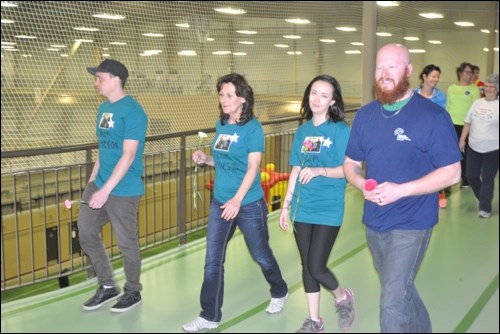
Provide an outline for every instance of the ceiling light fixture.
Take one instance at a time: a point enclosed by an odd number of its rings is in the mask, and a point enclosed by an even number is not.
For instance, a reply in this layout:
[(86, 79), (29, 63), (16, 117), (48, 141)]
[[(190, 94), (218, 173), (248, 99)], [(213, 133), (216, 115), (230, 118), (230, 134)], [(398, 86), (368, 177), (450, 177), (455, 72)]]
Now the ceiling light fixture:
[(286, 19), (285, 21), (290, 23), (299, 24), (309, 24), (310, 22), (310, 20), (298, 18), (294, 18), (292, 19)]
[(196, 51), (192, 50), (183, 50), (177, 53), (177, 54), (181, 56), (197, 56), (197, 55)]
[(470, 27), (475, 26), (475, 24), (471, 22), (463, 21), (456, 21), (458, 22), (454, 22), (454, 24), (462, 27)]
[(257, 34), (257, 32), (256, 31), (248, 30), (240, 30), (236, 31), (237, 33), (250, 35)]
[(93, 17), (105, 19), (120, 20), (125, 19), (126, 17), (122, 15), (116, 14), (111, 14), (102, 13), (98, 14), (94, 14)]
[(377, 1), (377, 5), (383, 7), (392, 7), (399, 6), (399, 1)]
[(36, 36), (24, 35), (17, 35), (14, 37), (21, 39), (34, 39), (38, 38)]
[(212, 52), (212, 54), (217, 55), (227, 55), (233, 53), (230, 51), (214, 51), (216, 52)]
[(164, 37), (164, 35), (160, 33), (144, 33), (141, 35), (148, 37)]
[(342, 27), (336, 27), (337, 30), (348, 32), (352, 32), (358, 30), (354, 27), (349, 27), (346, 26)]
[(7, 1), (1, 1), (1, 7), (17, 7), (18, 5), (16, 3)]
[(439, 19), (444, 18), (444, 15), (439, 13), (430, 12), (428, 13), (419, 13), (419, 16), (429, 19)]
[(93, 28), (85, 27), (81, 26), (83, 27), (75, 27), (72, 29), (80, 31), (95, 32), (101, 30), (98, 28)]
[(235, 9), (228, 7), (224, 7), (226, 8), (214, 8), (215, 11), (226, 14), (236, 15), (245, 14), (246, 12), (245, 10), (241, 9)]

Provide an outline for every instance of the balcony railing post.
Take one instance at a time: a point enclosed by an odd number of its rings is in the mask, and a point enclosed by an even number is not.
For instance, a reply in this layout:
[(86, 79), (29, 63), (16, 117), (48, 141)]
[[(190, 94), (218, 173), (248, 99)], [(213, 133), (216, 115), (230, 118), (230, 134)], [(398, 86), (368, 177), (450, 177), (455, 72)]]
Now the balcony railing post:
[(177, 224), (179, 236), (179, 242), (181, 245), (186, 243), (186, 184), (186, 135), (182, 135), (180, 138), (181, 141), (180, 144), (181, 149), (180, 152), (179, 181), (178, 187), (177, 208)]

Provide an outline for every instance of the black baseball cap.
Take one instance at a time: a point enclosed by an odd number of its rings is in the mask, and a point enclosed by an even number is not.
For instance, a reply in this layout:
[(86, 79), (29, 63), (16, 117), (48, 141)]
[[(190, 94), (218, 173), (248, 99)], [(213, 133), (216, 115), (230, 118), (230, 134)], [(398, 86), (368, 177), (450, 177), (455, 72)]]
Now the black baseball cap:
[(88, 72), (94, 75), (99, 72), (109, 73), (120, 78), (124, 83), (129, 75), (127, 68), (123, 64), (118, 61), (110, 59), (106, 59), (97, 67), (87, 67)]

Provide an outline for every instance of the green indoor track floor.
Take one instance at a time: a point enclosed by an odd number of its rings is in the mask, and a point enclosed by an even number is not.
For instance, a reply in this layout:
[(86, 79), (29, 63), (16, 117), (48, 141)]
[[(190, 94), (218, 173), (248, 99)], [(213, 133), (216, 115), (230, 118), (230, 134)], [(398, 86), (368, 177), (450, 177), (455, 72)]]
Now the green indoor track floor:
[[(97, 286), (94, 278), (53, 292), (3, 304), (1, 311), (1, 333), (26, 332), (48, 333), (87, 332), (103, 333), (118, 332), (128, 333), (137, 332), (181, 332), (181, 326), (197, 317), (200, 311), (199, 294), (202, 281), (205, 250), (205, 240), (198, 240), (174, 250), (143, 260), (143, 277), (142, 304), (126, 313), (116, 314), (109, 311), (112, 302), (95, 311), (84, 311), (80, 304), (92, 296)], [(461, 189), (454, 185), (446, 209), (440, 209), (440, 223), (435, 227), (428, 250), (416, 279), (416, 285), (430, 313), (434, 332), (473, 333), (499, 333), (499, 224), (498, 189), (495, 190), (493, 214), (488, 220), (477, 217), (477, 202), (470, 188)], [(292, 233), (279, 230), (277, 212), (272, 212), (269, 220), (270, 242), (289, 287), (289, 296), (282, 314), (268, 315), (264, 311), (269, 301), (269, 288), (258, 266), (251, 259), (241, 234), (237, 232), (228, 246), (225, 275), (225, 293), (221, 326), (214, 332), (229, 333), (295, 333), (307, 316), (307, 308), (302, 286), (300, 262)], [(357, 333), (380, 332), (378, 317), (380, 286), (365, 239), (364, 227), (361, 222), (362, 206), (361, 193), (348, 186), (346, 194), (346, 208), (344, 222), (330, 258), (329, 267), (334, 271), (342, 286), (352, 288), (355, 294), (356, 320), (350, 332)], [(324, 320), (326, 332), (339, 332), (332, 296), (323, 289), (321, 303), (321, 314)], [(117, 281), (123, 286), (123, 271), (116, 270)]]

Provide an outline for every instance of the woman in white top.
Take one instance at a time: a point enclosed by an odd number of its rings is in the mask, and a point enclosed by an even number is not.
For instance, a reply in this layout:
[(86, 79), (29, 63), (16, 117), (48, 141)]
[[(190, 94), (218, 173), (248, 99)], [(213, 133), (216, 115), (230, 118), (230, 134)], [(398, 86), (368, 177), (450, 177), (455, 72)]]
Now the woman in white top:
[(467, 145), (465, 143), (468, 136), (468, 142), (466, 158), (466, 176), (475, 196), (479, 201), (479, 217), (483, 218), (487, 218), (491, 216), (492, 206), (492, 202), (494, 191), (494, 181), (499, 169), (499, 102), (498, 98), (499, 90), (499, 74), (494, 74), (489, 76), (484, 85), (484, 91), (485, 97), (478, 100), (474, 101), (464, 120), (464, 125), (459, 142), (460, 149), (463, 151)]

